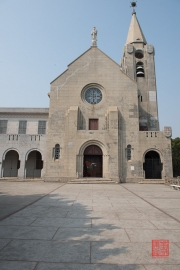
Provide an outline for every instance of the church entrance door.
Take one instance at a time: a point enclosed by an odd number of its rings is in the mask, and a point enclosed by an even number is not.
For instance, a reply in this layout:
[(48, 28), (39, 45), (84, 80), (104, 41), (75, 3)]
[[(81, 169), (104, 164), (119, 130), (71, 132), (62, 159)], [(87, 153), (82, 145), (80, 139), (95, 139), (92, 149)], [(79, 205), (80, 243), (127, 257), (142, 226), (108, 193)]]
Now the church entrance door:
[(102, 157), (102, 151), (99, 147), (95, 145), (91, 145), (86, 148), (84, 152), (84, 166), (83, 177), (102, 177), (102, 167), (103, 162)]
[(146, 153), (145, 158), (144, 168), (145, 172), (145, 178), (148, 179), (161, 179), (162, 177), (161, 178), (162, 165), (159, 154), (155, 151), (148, 151), (150, 152)]
[(5, 155), (4, 168), (3, 177), (17, 177), (18, 175), (18, 170), (20, 166), (19, 155), (16, 151), (12, 150), (11, 150), (7, 152), (6, 157)]

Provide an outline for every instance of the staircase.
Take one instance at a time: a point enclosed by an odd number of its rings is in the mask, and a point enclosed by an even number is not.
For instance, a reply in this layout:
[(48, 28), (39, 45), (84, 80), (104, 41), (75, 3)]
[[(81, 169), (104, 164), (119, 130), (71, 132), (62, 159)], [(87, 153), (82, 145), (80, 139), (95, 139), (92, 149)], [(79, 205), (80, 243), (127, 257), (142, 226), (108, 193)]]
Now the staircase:
[(117, 184), (114, 180), (102, 178), (93, 178), (87, 177), (89, 178), (82, 178), (74, 179), (68, 182), (68, 184)]

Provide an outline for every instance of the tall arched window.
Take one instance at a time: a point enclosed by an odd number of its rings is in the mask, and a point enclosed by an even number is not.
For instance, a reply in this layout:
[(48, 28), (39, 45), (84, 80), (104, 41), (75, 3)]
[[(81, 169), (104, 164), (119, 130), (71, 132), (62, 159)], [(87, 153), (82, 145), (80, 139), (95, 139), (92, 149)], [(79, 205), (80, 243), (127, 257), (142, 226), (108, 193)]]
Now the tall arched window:
[(143, 62), (137, 62), (136, 65), (136, 76), (139, 77), (144, 77), (144, 66)]
[(127, 160), (131, 160), (131, 145), (127, 145)]
[(58, 144), (56, 144), (54, 150), (54, 158), (55, 160), (59, 159), (60, 153), (60, 145)]

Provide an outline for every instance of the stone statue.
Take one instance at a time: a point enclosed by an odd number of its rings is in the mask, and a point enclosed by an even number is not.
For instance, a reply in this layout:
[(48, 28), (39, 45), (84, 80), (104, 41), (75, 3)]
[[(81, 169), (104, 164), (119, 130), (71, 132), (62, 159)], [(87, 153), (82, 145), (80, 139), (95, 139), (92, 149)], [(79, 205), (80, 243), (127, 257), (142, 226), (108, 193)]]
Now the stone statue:
[(96, 27), (93, 27), (93, 29), (91, 33), (92, 41), (92, 46), (97, 46), (97, 32)]

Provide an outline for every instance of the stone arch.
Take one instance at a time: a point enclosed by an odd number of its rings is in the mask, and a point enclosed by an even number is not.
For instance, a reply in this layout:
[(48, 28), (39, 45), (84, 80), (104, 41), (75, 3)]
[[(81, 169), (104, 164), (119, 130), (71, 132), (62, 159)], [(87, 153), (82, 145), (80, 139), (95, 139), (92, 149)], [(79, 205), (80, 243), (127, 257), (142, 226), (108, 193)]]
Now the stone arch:
[(154, 148), (151, 148), (147, 149), (144, 153), (142, 158), (142, 162), (145, 162), (145, 158), (146, 154), (150, 151), (154, 151), (158, 153), (160, 157), (161, 161), (162, 159), (162, 152), (158, 149)]
[(29, 152), (36, 151), (37, 151), (41, 153), (42, 157), (43, 160), (43, 155), (41, 150), (37, 148), (30, 148), (32, 149), (28, 150), (25, 156), (25, 161), (27, 161), (28, 155), (31, 153)]
[(77, 154), (77, 178), (82, 178), (83, 176), (84, 157), (84, 152), (87, 147), (93, 145), (97, 146), (101, 149), (102, 153), (103, 164), (102, 173), (102, 177), (105, 178), (109, 178), (109, 157), (107, 149), (103, 143), (97, 140), (91, 140), (84, 142), (79, 148), (79, 150)]
[(143, 167), (145, 179), (162, 179), (162, 175), (163, 163), (161, 161), (161, 156), (160, 152), (156, 149), (148, 149), (144, 154), (143, 158), (144, 160)]
[(40, 150), (35, 148), (34, 149), (30, 149), (26, 154), (25, 159), (25, 178), (41, 178), (41, 172), (43, 168), (43, 163), (42, 154)]
[(20, 155), (19, 150), (16, 148), (15, 148), (11, 147), (13, 148), (8, 148), (8, 149), (4, 151), (2, 158), (2, 160), (4, 160), (7, 153), (11, 150), (13, 150), (17, 152), (20, 157)]
[(1, 176), (4, 177), (18, 177), (18, 171), (20, 167), (19, 152), (16, 148), (9, 148), (3, 153), (2, 160), (2, 169)]
[(84, 151), (88, 146), (92, 145), (96, 145), (100, 147), (103, 153), (103, 155), (108, 155), (107, 149), (103, 143), (97, 140), (88, 140), (90, 141), (85, 141), (87, 142), (83, 143), (79, 149), (79, 153), (77, 154), (82, 155), (83, 155)]

